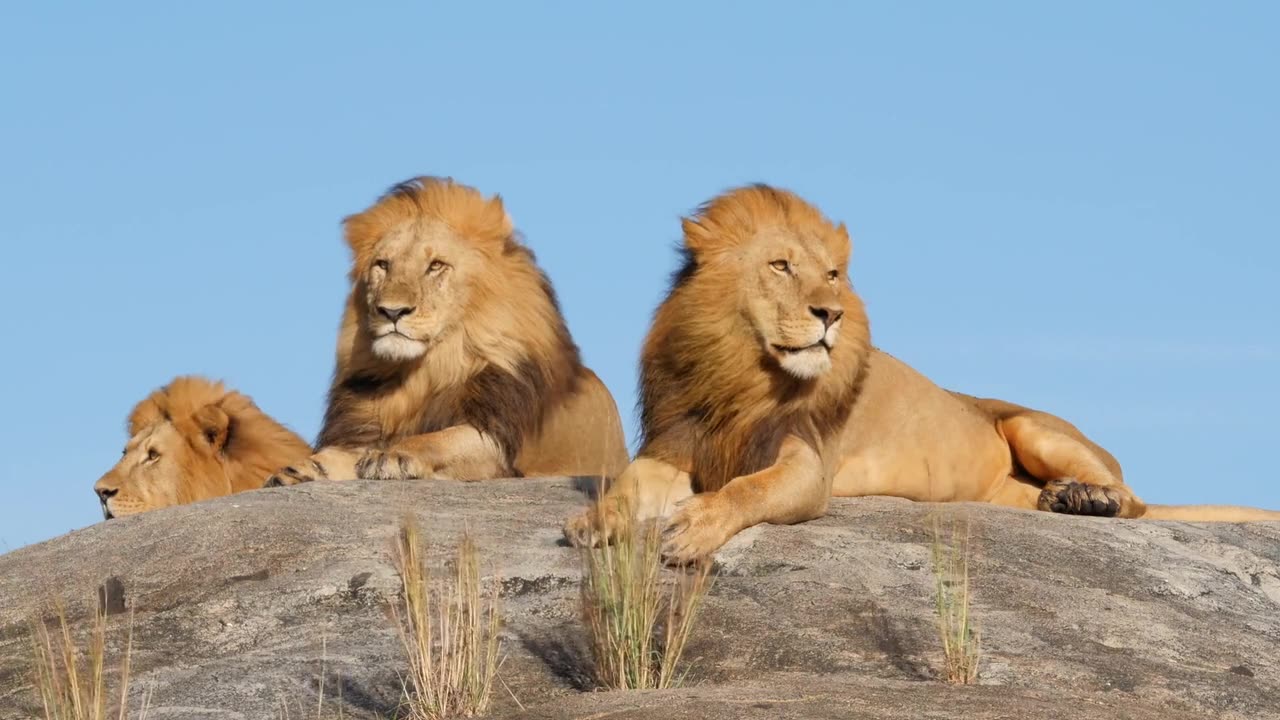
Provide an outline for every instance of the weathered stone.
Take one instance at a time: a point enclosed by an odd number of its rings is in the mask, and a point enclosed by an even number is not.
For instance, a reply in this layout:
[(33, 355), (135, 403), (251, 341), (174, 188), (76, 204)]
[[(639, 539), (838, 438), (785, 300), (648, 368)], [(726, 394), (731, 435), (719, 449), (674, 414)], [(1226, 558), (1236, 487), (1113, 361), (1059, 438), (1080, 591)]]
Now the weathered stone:
[[(385, 608), (400, 586), (389, 557), (397, 519), (413, 509), (440, 562), (466, 525), (477, 538), (491, 582), (500, 582), (505, 612), (503, 682), (494, 696), (493, 717), (728, 718), (1280, 718), (1280, 524), (1207, 525), (1073, 518), (975, 505), (936, 506), (889, 499), (835, 500), (827, 518), (795, 527), (753, 527), (719, 553), (721, 571), (689, 650), (695, 668), (685, 689), (645, 693), (588, 692), (577, 603), (580, 557), (560, 540), (561, 521), (585, 501), (572, 480), (514, 480), (488, 483), (327, 483), (260, 491), (111, 521), (0, 556), (0, 719), (30, 717), (28, 621), (52, 598), (64, 599), (81, 626), (102, 602), (116, 628), (123, 627), (122, 603), (134, 609), (134, 688), (152, 691), (150, 718), (241, 718), (312, 717), (322, 680), (328, 710), (342, 697), (346, 717), (392, 716), (399, 696), (403, 656)], [(930, 512), (966, 514), (972, 523), (972, 580), (983, 649), (979, 685), (958, 689), (936, 680), (941, 657), (934, 623)]]

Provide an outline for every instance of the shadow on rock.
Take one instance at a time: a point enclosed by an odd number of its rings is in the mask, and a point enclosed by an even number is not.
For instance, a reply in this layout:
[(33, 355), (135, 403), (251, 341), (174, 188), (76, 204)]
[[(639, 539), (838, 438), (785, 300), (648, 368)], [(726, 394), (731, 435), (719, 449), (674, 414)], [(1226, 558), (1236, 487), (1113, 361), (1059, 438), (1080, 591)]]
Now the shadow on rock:
[(552, 675), (579, 691), (589, 691), (597, 689), (597, 685), (592, 676), (590, 670), (593, 661), (589, 650), (582, 639), (578, 630), (571, 626), (565, 626), (545, 637), (524, 633), (516, 633), (524, 649), (544, 663)]

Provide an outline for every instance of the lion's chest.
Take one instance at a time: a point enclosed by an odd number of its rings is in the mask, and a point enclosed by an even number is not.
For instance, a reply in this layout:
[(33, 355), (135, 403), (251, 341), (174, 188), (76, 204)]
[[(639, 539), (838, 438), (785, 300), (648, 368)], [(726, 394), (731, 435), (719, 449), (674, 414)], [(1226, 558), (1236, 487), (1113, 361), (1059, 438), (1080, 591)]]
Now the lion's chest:
[(403, 388), (402, 392), (382, 400), (379, 404), (377, 416), (382, 438), (391, 441), (418, 434), (439, 430), (458, 424), (461, 410), (461, 393), (457, 387), (434, 387), (425, 383), (416, 386)]

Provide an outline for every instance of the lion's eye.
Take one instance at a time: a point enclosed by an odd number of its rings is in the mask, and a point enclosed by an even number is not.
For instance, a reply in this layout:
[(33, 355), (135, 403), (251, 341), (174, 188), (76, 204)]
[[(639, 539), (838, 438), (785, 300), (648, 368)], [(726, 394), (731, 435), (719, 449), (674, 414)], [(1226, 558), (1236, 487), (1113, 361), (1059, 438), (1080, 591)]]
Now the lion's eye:
[(147, 461), (154, 461), (160, 457), (160, 453), (156, 449), (152, 448), (148, 450)]
[(374, 267), (379, 269), (385, 272), (389, 270), (390, 262), (384, 259), (379, 259), (374, 262)]
[(827, 274), (827, 278), (829, 282), (835, 282), (838, 278), (839, 274), (838, 270), (830, 270)]
[(788, 261), (779, 259), (771, 262), (770, 265), (776, 271), (784, 273), (789, 272), (790, 268), (790, 265)]
[(447, 266), (447, 264), (439, 260), (433, 260), (429, 265), (427, 269), (427, 274), (434, 274), (444, 270)]

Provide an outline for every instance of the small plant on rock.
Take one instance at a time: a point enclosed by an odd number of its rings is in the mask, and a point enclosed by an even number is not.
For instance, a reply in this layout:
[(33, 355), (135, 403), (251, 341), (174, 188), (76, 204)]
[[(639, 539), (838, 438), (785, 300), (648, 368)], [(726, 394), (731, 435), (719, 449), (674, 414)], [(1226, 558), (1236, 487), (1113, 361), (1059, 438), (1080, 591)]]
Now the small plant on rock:
[(675, 582), (663, 582), (660, 529), (656, 523), (641, 524), (632, 519), (610, 544), (582, 550), (581, 610), (590, 640), (593, 661), (592, 674), (599, 684), (610, 689), (661, 689), (679, 685), (684, 677), (681, 660), (702, 603), (711, 586), (710, 561), (678, 569)]
[(973, 684), (977, 679), (980, 651), (979, 636), (971, 616), (970, 549), (971, 526), (968, 518), (958, 521), (952, 518), (945, 530), (939, 516), (933, 515), (932, 555), (935, 590), (935, 606), (944, 661), (943, 678), (951, 684)]
[[(95, 613), (86, 646), (83, 650), (75, 638), (64, 606), (59, 602), (54, 609), (56, 629), (50, 629), (50, 623), (39, 619), (32, 621), (31, 642), (34, 669), (32, 680), (45, 720), (106, 720), (113, 717), (122, 720), (132, 717), (129, 710), (130, 665), (132, 653), (132, 615), (119, 664), (117, 686), (113, 692), (107, 685), (109, 647), (107, 641), (107, 615), (100, 607)], [(149, 697), (144, 696), (137, 717), (145, 719)], [(115, 711), (109, 709), (113, 699), (117, 702)]]
[(408, 677), (404, 684), (403, 708), (412, 720), (436, 720), (447, 717), (469, 717), (483, 712), (487, 707), (498, 665), (500, 619), (496, 586), (485, 596), (481, 588), (477, 548), (468, 533), (464, 534), (457, 551), (455, 572), (451, 581), (433, 582), (425, 562), (425, 545), (414, 519), (406, 518), (401, 525), (396, 546), (396, 565), (403, 582), (402, 595), (393, 612), (409, 665)]

